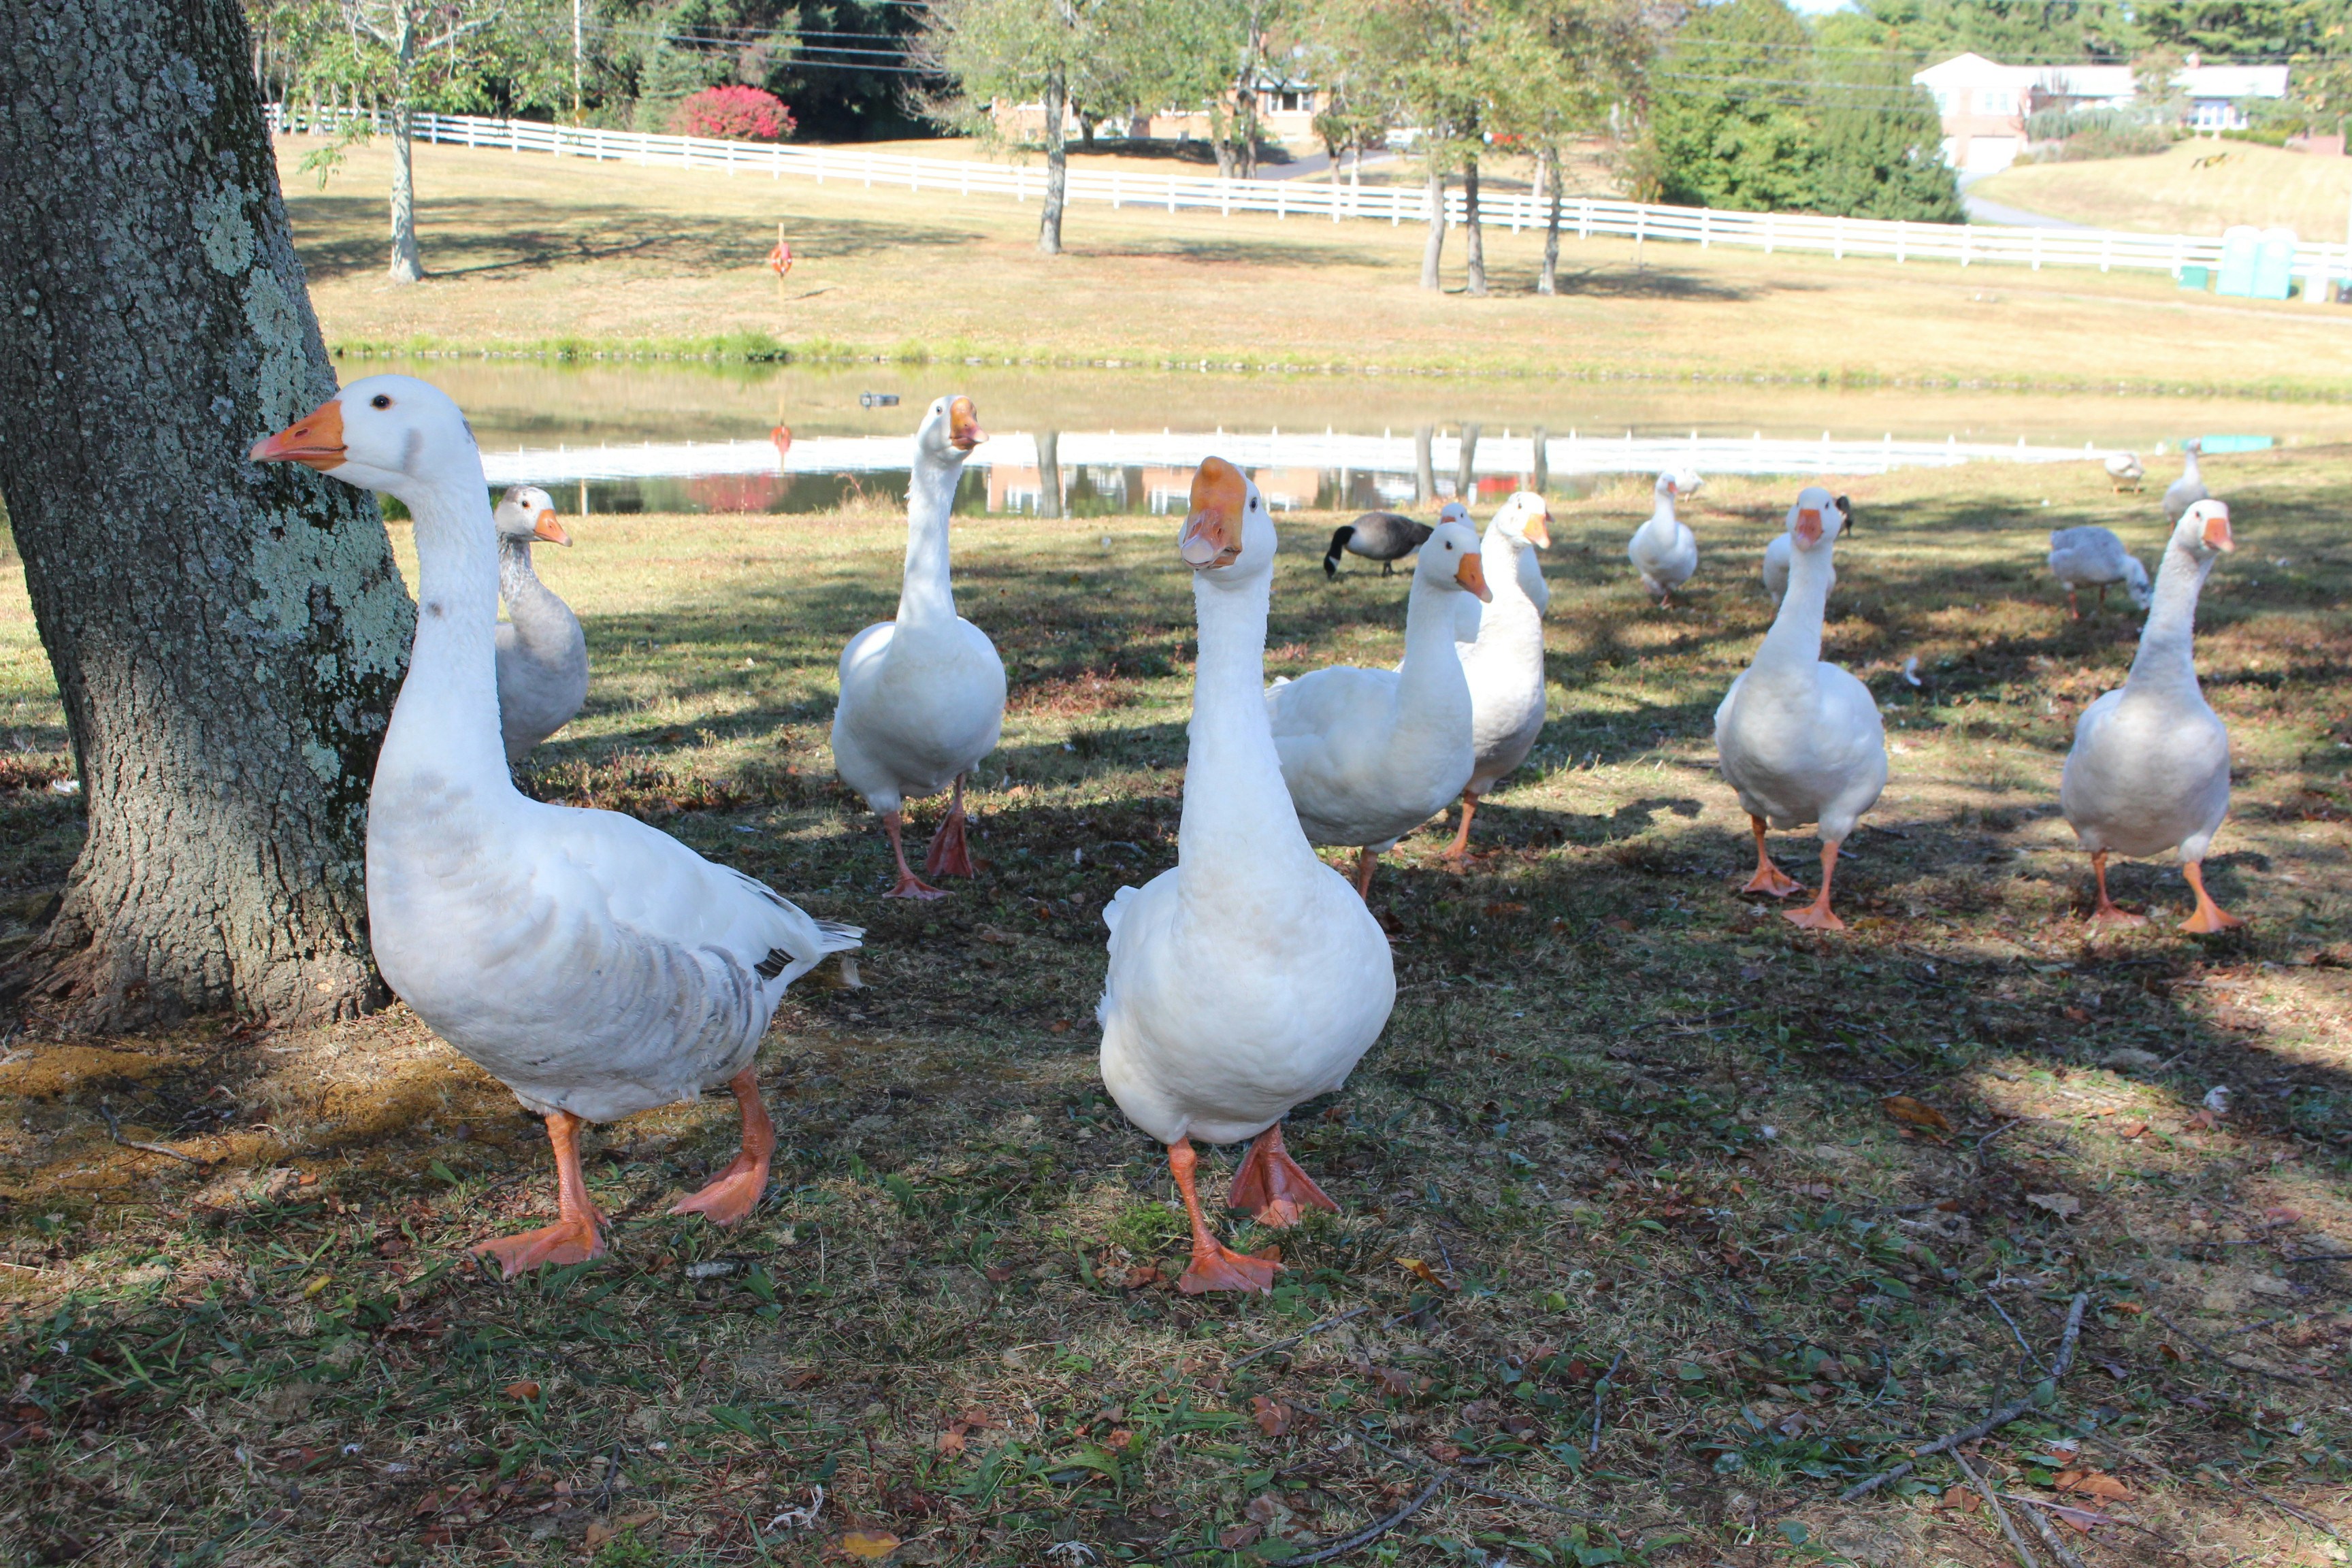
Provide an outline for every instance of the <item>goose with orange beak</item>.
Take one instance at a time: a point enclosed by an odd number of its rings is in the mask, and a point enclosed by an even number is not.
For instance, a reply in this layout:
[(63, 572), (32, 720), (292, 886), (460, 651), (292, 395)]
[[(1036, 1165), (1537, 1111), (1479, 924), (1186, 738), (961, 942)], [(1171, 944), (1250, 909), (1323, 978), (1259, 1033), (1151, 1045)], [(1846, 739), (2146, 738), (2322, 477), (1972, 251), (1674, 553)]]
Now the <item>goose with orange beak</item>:
[(1348, 882), (1316, 856), (1293, 809), (1263, 697), (1264, 657), (1276, 532), (1256, 488), (1232, 464), (1211, 458), (1197, 469), (1178, 553), (1192, 574), (1199, 646), (1177, 864), (1141, 888), (1121, 888), (1105, 910), (1109, 963), (1100, 1008), (1102, 1079), (1125, 1115), (1162, 1143), (1191, 1225), (1193, 1256), (1177, 1288), (1185, 1292), (1270, 1289), (1278, 1264), (1227, 1247), (1210, 1229), (1196, 1185), (1195, 1139), (1217, 1144), (1254, 1139), (1226, 1198), (1269, 1227), (1287, 1226), (1307, 1209), (1337, 1207), (1285, 1149), (1279, 1122), (1297, 1103), (1338, 1089), (1385, 1026), (1395, 994), (1388, 939)]
[(404, 503), (413, 519), (420, 606), (407, 668), (374, 768), (366, 822), (366, 888), (373, 952), (384, 981), (424, 1023), (545, 1118), (558, 1168), (557, 1218), (551, 1226), (476, 1246), (509, 1277), (544, 1264), (579, 1263), (604, 1253), (604, 1218), (587, 1192), (578, 1148), (581, 1129), (730, 1087), (741, 1110), (741, 1152), (673, 1211), (730, 1224), (750, 1214), (763, 1195), (774, 1141), (752, 1060), (784, 988), (830, 953), (859, 946), (857, 931), (814, 920), (755, 879), (705, 859), (661, 831), (619, 813), (542, 804), (517, 791), (501, 744), (494, 646), (499, 586), (497, 535), (477, 445), (457, 405), (436, 387), (409, 376), (379, 375), (359, 380), (304, 420), (251, 448), (254, 460), (293, 462)]
[(2187, 507), (2167, 545), (2133, 664), (2123, 687), (2102, 695), (2082, 713), (2062, 777), (2060, 805), (2093, 864), (2097, 894), (2093, 919), (2106, 923), (2140, 926), (2147, 919), (2117, 909), (2108, 895), (2105, 863), (2111, 854), (2142, 858), (2177, 851), (2195, 906), (2182, 931), (2216, 933), (2245, 923), (2215, 904), (2204, 884), (2200, 865), (2227, 814), (2230, 797), (2230, 742), (2226, 726), (2203, 698), (2194, 665), (2194, 617), (2202, 587), (2220, 554), (2235, 548), (2229, 510), (2221, 501), (2206, 498)]
[(499, 584), (509, 619), (497, 628), (496, 654), (501, 732), (509, 765), (519, 765), (534, 747), (563, 727), (583, 704), (590, 679), (584, 636), (577, 616), (562, 599), (543, 584), (533, 569), (530, 546), (537, 541), (567, 547), (572, 542), (545, 489), (520, 485), (508, 490), (492, 513), (499, 547)]
[(1480, 545), (1483, 573), (1492, 601), (1479, 605), (1471, 595), (1460, 598), (1479, 611), (1475, 638), (1456, 643), (1472, 701), (1473, 773), (1462, 794), (1462, 814), (1458, 835), (1444, 855), (1456, 860), (1468, 854), (1472, 821), (1479, 800), (1525, 761), (1544, 724), (1546, 700), (1542, 607), (1528, 592), (1528, 581), (1543, 582), (1535, 552), (1550, 545), (1549, 505), (1537, 493), (1523, 491), (1511, 496), (1489, 523)]
[(1276, 746), (1300, 825), (1312, 843), (1358, 847), (1357, 886), (1367, 894), (1378, 857), (1406, 833), (1444, 809), (1469, 783), (1475, 764), (1472, 699), (1454, 636), (1454, 605), (1463, 593), (1492, 600), (1476, 535), (1464, 522), (1447, 521), (1435, 528), (1419, 550), (1408, 600), (1403, 659), (1394, 670), (1337, 666), (1275, 685), (1265, 695)]
[(897, 878), (886, 897), (932, 900), (945, 895), (910, 868), (902, 842), (903, 802), (953, 788), (951, 801), (929, 844), (923, 868), (929, 877), (974, 877), (961, 795), (970, 771), (997, 745), (1007, 696), (1002, 660), (986, 633), (956, 613), (950, 566), (950, 510), (965, 459), (985, 437), (970, 398), (955, 395), (936, 399), (917, 434), (908, 489), (908, 541), (897, 616), (864, 628), (846, 645), (839, 663), (840, 695), (830, 738), (838, 776), (877, 813), (893, 852)]
[(1700, 559), (1695, 532), (1677, 517), (1676, 499), (1697, 489), (1697, 478), (1669, 471), (1659, 474), (1654, 485), (1654, 511), (1629, 539), (1628, 554), (1645, 590), (1664, 607), (1670, 607), (1672, 593), (1694, 575)]
[(1716, 734), (1723, 773), (1749, 816), (1759, 868), (1741, 891), (1781, 898), (1802, 889), (1771, 862), (1766, 829), (1817, 825), (1822, 882), (1814, 901), (1784, 916), (1801, 927), (1832, 931), (1845, 929), (1832, 909), (1832, 882), (1839, 847), (1882, 793), (1889, 773), (1883, 723), (1870, 690), (1851, 673), (1821, 658), (1826, 598), (1834, 574), (1830, 557), (1845, 516), (1828, 490), (1814, 485), (1802, 490), (1790, 514), (1790, 575), (1775, 620), (1749, 667), (1734, 682), (1716, 714)]

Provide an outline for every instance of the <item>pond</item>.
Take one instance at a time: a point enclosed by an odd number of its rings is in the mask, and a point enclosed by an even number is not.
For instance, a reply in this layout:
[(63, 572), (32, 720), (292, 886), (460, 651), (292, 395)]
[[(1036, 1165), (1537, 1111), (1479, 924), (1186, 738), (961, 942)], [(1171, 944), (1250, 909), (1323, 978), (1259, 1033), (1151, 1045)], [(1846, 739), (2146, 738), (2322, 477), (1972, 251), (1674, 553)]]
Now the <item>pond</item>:
[[(1270, 503), (1279, 509), (1412, 506), (1473, 489), (1484, 500), (1534, 483), (1574, 494), (1614, 476), (1688, 468), (1704, 472), (1848, 475), (1972, 460), (2076, 462), (2134, 450), (2159, 488), (2191, 435), (2242, 448), (2341, 439), (2345, 411), (2334, 405), (2233, 399), (1615, 380), (1351, 375), (1304, 376), (887, 364), (717, 370), (671, 364), (557, 364), (446, 359), (401, 365), (448, 390), (468, 411), (493, 484), (541, 483), (570, 511), (811, 513), (865, 494), (904, 492), (908, 437), (931, 398), (950, 391), (971, 395), (990, 438), (972, 454), (957, 502), (959, 511), (1099, 515), (1181, 510), (1193, 461), (1213, 451), (1252, 468)], [(1061, 480), (1051, 496), (1040, 476), (1048, 460)]]

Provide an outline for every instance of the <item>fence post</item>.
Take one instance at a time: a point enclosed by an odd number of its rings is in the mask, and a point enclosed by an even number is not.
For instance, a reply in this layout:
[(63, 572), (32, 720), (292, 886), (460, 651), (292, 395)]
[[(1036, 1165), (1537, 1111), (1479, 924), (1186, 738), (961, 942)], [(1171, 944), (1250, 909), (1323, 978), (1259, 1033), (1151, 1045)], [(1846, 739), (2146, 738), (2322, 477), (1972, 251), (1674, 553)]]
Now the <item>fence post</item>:
[(1833, 259), (1842, 260), (1845, 225), (1845, 219), (1842, 214), (1833, 217)]
[(1286, 182), (1276, 180), (1276, 203), (1277, 220), (1286, 218)]
[(2032, 230), (2031, 253), (2031, 269), (2036, 271), (2041, 270), (2042, 256), (2042, 230), (2038, 229)]
[(1907, 226), (1906, 221), (1898, 219), (1895, 225), (1895, 259), (1899, 265), (1906, 262), (1906, 243), (1907, 236)]
[(1769, 256), (1774, 253), (1776, 237), (1775, 216), (1768, 212), (1764, 217), (1765, 254)]
[(1698, 234), (1700, 247), (1704, 250), (1710, 248), (1709, 209), (1700, 208)]

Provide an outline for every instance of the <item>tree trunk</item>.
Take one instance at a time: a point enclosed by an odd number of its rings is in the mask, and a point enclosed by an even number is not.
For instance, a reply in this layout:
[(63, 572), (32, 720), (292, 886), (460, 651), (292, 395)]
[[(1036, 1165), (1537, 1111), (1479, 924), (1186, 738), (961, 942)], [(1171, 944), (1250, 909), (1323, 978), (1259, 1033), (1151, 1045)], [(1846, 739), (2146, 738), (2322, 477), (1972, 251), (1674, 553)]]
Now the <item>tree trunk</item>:
[(1414, 435), (1416, 463), (1416, 500), (1419, 505), (1429, 505), (1436, 500), (1436, 484), (1433, 467), (1433, 429), (1429, 425), (1416, 426)]
[(1466, 291), (1470, 296), (1486, 297), (1488, 291), (1483, 250), (1483, 229), (1479, 206), (1479, 163), (1475, 152), (1466, 158), (1465, 166)]
[(1038, 516), (1043, 519), (1059, 519), (1062, 515), (1062, 497), (1057, 449), (1057, 432), (1049, 429), (1039, 433), (1035, 437), (1037, 465), (1040, 485)]
[(1481, 435), (1481, 426), (1475, 422), (1465, 422), (1460, 427), (1457, 458), (1456, 496), (1466, 506), (1475, 504), (1475, 456)]
[(1421, 287), (1431, 291), (1442, 289), (1441, 264), (1445, 230), (1445, 176), (1433, 162), (1428, 176), (1429, 227), (1423, 261)]
[(6, 990), (47, 1004), (68, 1028), (128, 1028), (221, 1006), (287, 1026), (353, 1016), (386, 998), (369, 963), (362, 879), (365, 813), (375, 757), (415, 620), (372, 497), (295, 467), (250, 464), (247, 446), (309, 412), (336, 386), (294, 251), (257, 96), (245, 65), (246, 25), (237, 0), (18, 0), (0, 8), (0, 74), (10, 85), (0, 132), (0, 473), (38, 630), (55, 670), (82, 787), (88, 833), (49, 928), (0, 978)]
[(1531, 489), (1538, 495), (1548, 493), (1549, 487), (1548, 447), (1548, 431), (1546, 426), (1538, 425), (1531, 430), (1532, 458)]
[(389, 273), (393, 282), (406, 285), (420, 281), (424, 274), (415, 228), (413, 179), (413, 109), (404, 99), (395, 100), (391, 116), (394, 167), (390, 197), (391, 245)]
[(1044, 95), (1047, 174), (1037, 246), (1042, 254), (1055, 257), (1062, 252), (1062, 226), (1067, 174), (1065, 114), (1067, 99), (1065, 79), (1058, 69), (1048, 74)]
[(1081, 132), (1081, 142), (1083, 150), (1090, 153), (1096, 150), (1097, 119), (1080, 109), (1077, 113)]
[(1545, 244), (1537, 290), (1540, 296), (1557, 295), (1557, 276), (1564, 179), (1561, 160), (1557, 147), (1546, 147), (1541, 153), (1540, 173), (1548, 188), (1549, 205)]

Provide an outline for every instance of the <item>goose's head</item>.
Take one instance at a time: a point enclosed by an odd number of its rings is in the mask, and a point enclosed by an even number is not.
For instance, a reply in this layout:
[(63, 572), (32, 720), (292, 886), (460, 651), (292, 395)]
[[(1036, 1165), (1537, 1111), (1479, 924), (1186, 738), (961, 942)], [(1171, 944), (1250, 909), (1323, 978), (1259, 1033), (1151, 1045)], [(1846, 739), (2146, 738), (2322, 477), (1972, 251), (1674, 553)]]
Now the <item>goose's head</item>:
[(987, 438), (978, 421), (976, 410), (970, 397), (954, 394), (935, 399), (916, 436), (919, 458), (938, 463), (959, 464), (978, 445)]
[(1672, 471), (1665, 471), (1657, 475), (1654, 487), (1654, 496), (1660, 503), (1670, 503), (1684, 491), (1684, 476)]
[(1485, 579), (1477, 534), (1465, 522), (1442, 521), (1419, 549), (1415, 571), (1416, 585), (1425, 583), (1471, 593), (1482, 602), (1491, 602), (1491, 594)]
[(1849, 496), (1840, 495), (1834, 498), (1833, 504), (1840, 517), (1840, 534), (1850, 532), (1854, 525), (1853, 507)]
[(572, 542), (560, 521), (553, 501), (544, 489), (532, 486), (510, 487), (495, 508), (493, 516), (497, 531), (501, 540), (526, 542), (536, 540), (569, 547)]
[(1675, 492), (1678, 497), (1687, 497), (1696, 494), (1703, 487), (1705, 480), (1695, 469), (1685, 468), (1672, 473), (1675, 487)]
[(405, 375), (383, 374), (358, 380), (287, 429), (256, 443), (249, 452), (252, 460), (297, 462), (360, 489), (394, 495), (406, 501), (436, 481), (455, 458), (477, 449), (474, 436), (457, 403), (430, 384)]
[(1475, 529), (1475, 519), (1463, 502), (1450, 500), (1440, 508), (1433, 528), (1449, 522)]
[(1511, 496), (1489, 524), (1507, 537), (1527, 542), (1538, 549), (1547, 549), (1550, 542), (1549, 528), (1550, 519), (1548, 505), (1543, 497), (1532, 491), (1519, 491)]
[(1822, 486), (1810, 486), (1801, 490), (1789, 514), (1788, 526), (1794, 549), (1808, 551), (1827, 548), (1843, 528), (1845, 518), (1835, 499)]
[(2197, 501), (2185, 511), (2174, 532), (2171, 544), (2187, 550), (2200, 562), (2210, 560), (2217, 553), (2235, 549), (2229, 510), (2224, 502), (2210, 498)]
[(2137, 609), (2147, 610), (2151, 601), (2150, 579), (2146, 567), (2137, 557), (2128, 554), (2125, 557), (2124, 571), (2124, 585), (2128, 595)]
[(1179, 544), (1179, 554), (1200, 580), (1222, 586), (1233, 586), (1269, 575), (1278, 543), (1277, 533), (1256, 487), (1237, 467), (1223, 458), (1210, 457), (1196, 468), (1191, 489), (1189, 510)]

